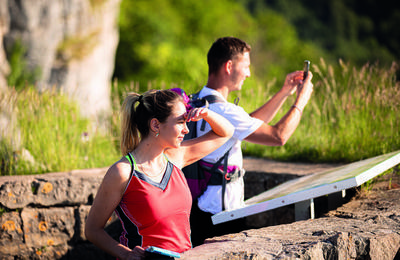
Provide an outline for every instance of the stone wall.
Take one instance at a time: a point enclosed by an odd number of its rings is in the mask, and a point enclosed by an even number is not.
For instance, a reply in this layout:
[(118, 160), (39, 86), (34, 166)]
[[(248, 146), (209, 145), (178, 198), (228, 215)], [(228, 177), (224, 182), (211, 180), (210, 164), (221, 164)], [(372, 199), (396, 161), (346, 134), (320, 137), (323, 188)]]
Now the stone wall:
[[(341, 259), (393, 259), (400, 247), (400, 189), (392, 189), (387, 192), (353, 201), (319, 219), (294, 222), (293, 211), (290, 206), (255, 215), (246, 219), (248, 227), (242, 232), (207, 240), (207, 243), (182, 254), (182, 259)], [(40, 175), (0, 177), (0, 259), (92, 259), (103, 260), (114, 259), (87, 241), (84, 234), (84, 225), (91, 204), (107, 168), (80, 170), (62, 173), (51, 173)], [(245, 177), (247, 197), (287, 180), (306, 174), (332, 167), (331, 165), (285, 164), (262, 160), (265, 165), (258, 165), (259, 160), (245, 159), (245, 166), (248, 170)], [(117, 240), (122, 229), (116, 217), (112, 215), (106, 227), (106, 231)], [(393, 187), (400, 184), (399, 178), (390, 181)]]
[(374, 184), (372, 190), (360, 192), (349, 202), (329, 212), (320, 218), (294, 222), (289, 224), (271, 226), (255, 229), (245, 230), (239, 233), (208, 239), (206, 243), (182, 254), (180, 259), (184, 260), (189, 259), (209, 260), (226, 259), (324, 259), (339, 260), (343, 259), (400, 260), (400, 174), (391, 174), (382, 177), (379, 183)]
[[(107, 255), (86, 241), (84, 234), (84, 223), (97, 189), (107, 169), (92, 169), (62, 173), (52, 173), (40, 175), (0, 177), (0, 198), (2, 213), (0, 217), (0, 259), (36, 259), (85, 259), (84, 256), (96, 255), (100, 259), (108, 259)], [(112, 234), (115, 238), (119, 232), (118, 227)], [(116, 217), (112, 217), (109, 222), (115, 224)]]
[[(93, 255), (98, 259), (114, 259), (104, 253), (87, 241), (84, 235), (84, 224), (91, 204), (107, 168), (100, 169), (78, 170), (62, 173), (51, 173), (39, 175), (0, 177), (0, 204), (2, 212), (0, 219), (0, 259), (14, 259), (13, 256), (24, 258), (40, 257), (40, 259), (93, 259)], [(246, 188), (246, 197), (250, 197), (258, 193), (290, 179), (319, 170), (331, 167), (331, 165), (287, 164), (264, 160), (246, 158), (244, 164), (248, 171), (245, 176)], [(257, 215), (258, 217), (249, 218), (248, 227), (258, 227), (293, 222), (292, 212), (281, 214), (287, 209), (279, 209)], [(114, 215), (106, 229), (117, 240), (121, 230), (118, 220)]]

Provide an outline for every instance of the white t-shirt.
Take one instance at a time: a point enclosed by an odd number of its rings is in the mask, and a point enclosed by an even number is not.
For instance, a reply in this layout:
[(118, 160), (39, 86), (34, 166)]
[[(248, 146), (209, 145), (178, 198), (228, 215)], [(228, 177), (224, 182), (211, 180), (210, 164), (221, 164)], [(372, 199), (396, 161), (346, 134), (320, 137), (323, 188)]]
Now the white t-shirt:
[[(235, 130), (232, 138), (215, 151), (203, 158), (206, 162), (215, 163), (220, 159), (230, 147), (232, 147), (228, 157), (228, 165), (235, 165), (243, 169), (243, 157), (241, 149), (241, 141), (251, 134), (261, 126), (264, 121), (252, 117), (242, 108), (234, 104), (227, 102), (224, 103), (216, 102), (209, 105), (209, 109), (225, 117), (234, 126)], [(201, 210), (215, 214), (222, 211), (221, 195), (222, 189), (222, 185), (210, 185), (198, 200), (198, 205)], [(243, 176), (237, 180), (226, 185), (225, 196), (225, 210), (231, 210), (242, 207), (244, 204), (244, 185)], [(224, 99), (222, 95), (218, 92), (205, 86), (201, 91), (198, 98), (213, 94)], [(197, 124), (197, 135), (200, 136), (212, 130), (208, 123), (203, 131), (199, 130), (203, 121), (201, 119)]]

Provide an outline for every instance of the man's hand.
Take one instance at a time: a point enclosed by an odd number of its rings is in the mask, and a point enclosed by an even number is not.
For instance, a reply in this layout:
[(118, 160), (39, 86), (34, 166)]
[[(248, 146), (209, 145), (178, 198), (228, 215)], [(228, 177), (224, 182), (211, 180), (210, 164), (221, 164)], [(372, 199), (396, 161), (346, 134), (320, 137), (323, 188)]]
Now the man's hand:
[(301, 85), (303, 82), (303, 71), (296, 71), (291, 73), (290, 73), (287, 75), (283, 86), (282, 89), (286, 91), (287, 95), (292, 95), (297, 89), (298, 85)]
[(303, 110), (310, 98), (313, 91), (313, 85), (311, 81), (311, 80), (313, 76), (311, 72), (308, 72), (308, 75), (303, 84), (299, 85), (297, 91), (297, 95), (296, 106), (300, 107), (301, 110)]

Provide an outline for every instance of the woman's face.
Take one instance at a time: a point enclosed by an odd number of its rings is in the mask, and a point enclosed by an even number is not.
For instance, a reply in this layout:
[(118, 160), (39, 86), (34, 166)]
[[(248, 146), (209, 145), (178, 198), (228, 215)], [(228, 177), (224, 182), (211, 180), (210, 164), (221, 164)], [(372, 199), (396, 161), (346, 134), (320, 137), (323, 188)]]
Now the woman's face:
[(178, 148), (183, 140), (184, 137), (189, 131), (186, 124), (186, 108), (184, 104), (180, 101), (176, 101), (173, 105), (172, 112), (165, 122), (160, 124), (160, 131), (159, 138), (166, 142), (166, 146), (172, 148)]

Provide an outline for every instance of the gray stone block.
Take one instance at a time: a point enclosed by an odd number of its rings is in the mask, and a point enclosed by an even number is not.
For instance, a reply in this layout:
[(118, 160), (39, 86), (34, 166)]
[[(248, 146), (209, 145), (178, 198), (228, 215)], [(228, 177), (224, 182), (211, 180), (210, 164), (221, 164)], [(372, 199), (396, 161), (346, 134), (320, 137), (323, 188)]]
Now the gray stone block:
[(21, 217), (24, 224), (23, 228), (25, 243), (27, 247), (39, 248), (66, 244), (71, 240), (75, 233), (74, 226), (75, 228), (75, 222), (74, 207), (64, 207), (62, 208), (42, 208), (44, 209), (36, 208), (26, 208), (22, 210)]
[(24, 239), (22, 227), (22, 221), (19, 212), (7, 212), (0, 215), (0, 255), (4, 254), (7, 255), (16, 255), (21, 251), (25, 251)]

